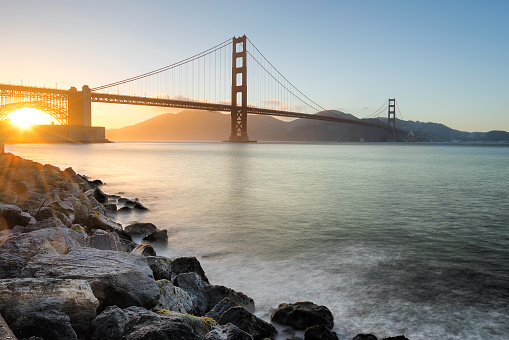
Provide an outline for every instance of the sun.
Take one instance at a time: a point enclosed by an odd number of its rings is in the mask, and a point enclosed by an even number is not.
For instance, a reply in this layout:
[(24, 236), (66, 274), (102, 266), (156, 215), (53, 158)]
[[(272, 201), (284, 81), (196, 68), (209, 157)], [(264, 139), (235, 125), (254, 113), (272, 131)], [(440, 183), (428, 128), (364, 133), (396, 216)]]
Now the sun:
[(11, 119), (12, 124), (18, 125), (19, 127), (26, 128), (32, 125), (45, 124), (50, 124), (54, 121), (49, 115), (39, 110), (30, 108), (24, 108), (18, 110), (14, 112), (7, 117)]

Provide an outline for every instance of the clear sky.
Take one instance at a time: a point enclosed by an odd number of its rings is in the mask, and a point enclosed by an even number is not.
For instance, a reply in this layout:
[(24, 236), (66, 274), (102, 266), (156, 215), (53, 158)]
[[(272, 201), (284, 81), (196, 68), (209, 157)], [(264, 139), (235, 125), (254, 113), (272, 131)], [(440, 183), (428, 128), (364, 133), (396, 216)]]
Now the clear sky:
[[(87, 84), (94, 87), (150, 71), (192, 56), (231, 37), (245, 34), (284, 75), (305, 94), (323, 107), (345, 111), (361, 118), (374, 112), (390, 97), (395, 97), (404, 119), (438, 122), (463, 131), (509, 130), (509, 0), (503, 0), (425, 0), (276, 1), (168, 0), (155, 1), (61, 0), (0, 0), (0, 83), (6, 83), (65, 88)], [(101, 104), (93, 104), (93, 124), (114, 127), (132, 124), (170, 110), (163, 108), (135, 107)]]

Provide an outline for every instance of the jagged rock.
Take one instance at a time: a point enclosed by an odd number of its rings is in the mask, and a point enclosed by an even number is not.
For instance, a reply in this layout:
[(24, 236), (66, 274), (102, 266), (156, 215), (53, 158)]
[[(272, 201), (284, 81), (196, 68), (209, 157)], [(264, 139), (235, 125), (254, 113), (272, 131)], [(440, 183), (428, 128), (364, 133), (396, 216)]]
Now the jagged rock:
[(44, 339), (53, 340), (78, 340), (77, 336), (70, 323), (69, 317), (61, 312), (53, 310), (48, 310), (46, 311), (32, 312), (18, 318), (14, 323), (12, 328), (13, 332), (19, 339), (28, 338), (35, 336), (39, 336)]
[(221, 326), (217, 326), (212, 330), (205, 336), (204, 340), (253, 340), (252, 336), (231, 323)]
[(32, 312), (43, 312), (47, 310), (56, 310), (65, 313), (70, 319), (71, 324), (78, 333), (82, 333), (86, 331), (91, 320), (95, 318), (97, 309), (99, 302), (95, 297), (89, 284), (83, 280), (78, 280), (43, 278), (19, 278), (17, 279), (6, 279), (0, 280), (0, 313), (6, 316), (6, 321), (12, 323), (17, 319)]
[(156, 256), (156, 252), (152, 245), (148, 244), (142, 244), (138, 245), (133, 249), (131, 253), (136, 255), (149, 256)]
[(85, 194), (89, 199), (92, 197), (100, 203), (107, 203), (108, 198), (107, 197), (107, 196), (102, 190), (97, 187), (93, 187), (95, 188), (88, 190)]
[[(85, 246), (85, 238), (83, 234), (64, 227), (49, 227), (45, 229), (36, 230), (23, 234), (11, 234), (4, 232), (0, 232), (0, 278), (14, 278), (20, 276), (22, 270), (33, 257), (40, 254), (53, 254), (55, 255), (68, 253), (71, 249), (78, 249)], [(43, 223), (43, 221), (36, 223)]]
[(273, 326), (257, 317), (228, 298), (225, 298), (219, 302), (206, 316), (216, 320), (221, 326), (230, 323), (238, 327), (242, 330), (250, 334), (256, 340), (274, 336), (277, 334), (277, 330)]
[(117, 208), (116, 204), (112, 203), (108, 203), (110, 204), (104, 204), (106, 211), (106, 212), (113, 213), (117, 212)]
[(351, 340), (378, 340), (377, 337), (371, 334), (358, 334)]
[(151, 234), (157, 231), (158, 229), (154, 224), (150, 223), (140, 223), (136, 222), (125, 227), (125, 231), (132, 236), (146, 236)]
[(153, 309), (164, 309), (181, 313), (187, 313), (191, 314), (194, 312), (194, 308), (191, 297), (189, 294), (180, 288), (175, 286), (167, 280), (158, 280), (157, 285), (160, 291), (160, 298), (158, 303)]
[(178, 275), (175, 280), (174, 284), (190, 294), (195, 308), (198, 315), (204, 315), (209, 311), (220, 301), (224, 298), (227, 297), (236, 303), (245, 308), (250, 312), (254, 312), (254, 301), (242, 293), (223, 286), (215, 285), (211, 285), (203, 281), (199, 275), (193, 272), (194, 273), (183, 273)]
[(317, 326), (313, 326), (306, 329), (304, 335), (304, 340), (338, 340), (337, 334), (328, 329), (326, 326), (322, 325), (315, 325)]
[(298, 303), (288, 304), (284, 303), (279, 305), (279, 307), (275, 310), (271, 316), (271, 321), (284, 325), (290, 326), (298, 330), (303, 330), (316, 325), (325, 325), (330, 331), (334, 325), (333, 315), (327, 307), (323, 306), (319, 306), (311, 302), (296, 302)]
[(167, 243), (168, 239), (168, 237), (167, 230), (157, 230), (148, 235), (143, 237), (143, 240), (146, 241), (150, 242)]
[(205, 335), (208, 327), (204, 321), (196, 317), (174, 313), (170, 313), (166, 315), (160, 315), (138, 307), (130, 307), (122, 310), (115, 306), (112, 306), (107, 309), (94, 320), (92, 324), (88, 339), (93, 340), (172, 340), (180, 339), (185, 340), (200, 340), (202, 335)]
[(33, 258), (30, 263), (22, 270), (23, 277), (55, 277), (63, 279), (82, 279), (87, 281), (90, 285), (94, 294), (99, 301), (99, 306), (98, 310), (102, 310), (108, 306), (115, 305), (120, 307), (139, 306), (150, 308), (156, 305), (159, 298), (159, 290), (152, 276), (152, 272), (144, 257), (122, 252), (95, 249), (91, 248), (80, 248), (63, 255), (39, 255)]
[(141, 204), (142, 203), (137, 202), (136, 202), (132, 208), (136, 210), (146, 211), (150, 210)]
[(84, 223), (83, 223), (88, 232), (94, 229), (100, 229), (108, 231), (122, 230), (121, 224), (117, 223), (100, 213), (91, 213), (88, 217)]
[(188, 273), (193, 272), (199, 275), (204, 282), (209, 283), (209, 281), (199, 261), (194, 257), (184, 257), (176, 258), (172, 260), (164, 257), (156, 256), (148, 256), (147, 260), (156, 280), (166, 279), (173, 282), (178, 275), (182, 273)]
[(12, 332), (10, 328), (7, 324), (3, 318), (1, 314), (0, 315), (0, 339), (5, 340), (16, 340), (15, 336)]
[(129, 320), (128, 315), (121, 309), (117, 306), (109, 306), (99, 315), (92, 321), (89, 333), (88, 340), (121, 340), (126, 326)]
[(124, 244), (120, 239), (118, 235), (114, 232), (109, 232), (99, 229), (97, 229), (92, 235), (87, 238), (86, 242), (87, 246), (98, 249), (103, 250), (126, 251), (128, 251), (127, 247)]
[(19, 207), (13, 205), (3, 204), (0, 203), (0, 230), (11, 229), (15, 226), (19, 225), (20, 226), (25, 226), (30, 223), (31, 217), (28, 213), (23, 212)]

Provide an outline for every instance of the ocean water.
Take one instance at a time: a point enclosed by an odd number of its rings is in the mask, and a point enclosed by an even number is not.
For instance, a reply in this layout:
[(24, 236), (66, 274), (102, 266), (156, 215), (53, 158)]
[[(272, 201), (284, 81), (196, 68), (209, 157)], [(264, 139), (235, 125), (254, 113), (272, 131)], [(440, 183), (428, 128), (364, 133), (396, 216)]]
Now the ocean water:
[(168, 247), (156, 247), (158, 254), (165, 256), (197, 256), (212, 283), (224, 285), (243, 292), (255, 300), (258, 316), (268, 319), (272, 311), (282, 302), (310, 301), (327, 306), (334, 314), (336, 331), (340, 339), (350, 339), (358, 333), (374, 333), (378, 338), (404, 334), (410, 339), (509, 339), (509, 146), (476, 146), (423, 144), (298, 144), (276, 143), (237, 144), (223, 143), (115, 143), (88, 145), (46, 145), (28, 144), (6, 145), (6, 151), (40, 162), (54, 164), (62, 168), (72, 166), (77, 172), (105, 182), (104, 192), (138, 199), (151, 210), (145, 213), (120, 214), (117, 219), (125, 225), (132, 221), (151, 222), (169, 231)]

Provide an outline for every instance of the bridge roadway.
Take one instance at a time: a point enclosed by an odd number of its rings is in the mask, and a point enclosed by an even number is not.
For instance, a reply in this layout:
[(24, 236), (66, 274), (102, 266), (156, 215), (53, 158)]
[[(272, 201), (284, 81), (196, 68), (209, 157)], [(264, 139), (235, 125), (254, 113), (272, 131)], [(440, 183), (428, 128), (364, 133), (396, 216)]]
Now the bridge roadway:
[[(136, 105), (167, 107), (213, 111), (232, 112), (232, 106), (227, 104), (222, 104), (206, 102), (180, 100), (148, 97), (131, 96), (93, 92), (90, 92), (90, 102)], [(247, 106), (247, 114), (255, 114), (295, 118), (309, 119), (327, 121), (358, 125), (367, 126), (389, 130), (393, 130), (391, 126), (382, 122), (375, 123), (359, 119), (357, 120), (331, 116), (316, 114), (309, 114), (297, 112), (251, 107)], [(68, 96), (70, 92), (69, 90), (14, 85), (0, 84), (0, 93), (4, 96), (24, 97), (28, 99), (35, 94), (43, 94), (59, 96)], [(5, 99), (7, 98), (2, 98), (0, 105), (6, 104)]]
[[(213, 111), (231, 112), (232, 105), (192, 101), (186, 101), (170, 99), (118, 95), (112, 94), (97, 93), (91, 92), (92, 102), (111, 103), (137, 105), (172, 107)], [(295, 118), (310, 119), (343, 123), (366, 126), (384, 129), (392, 131), (392, 127), (382, 122), (380, 124), (359, 120), (315, 114), (307, 114), (297, 112), (258, 108), (247, 106), (247, 114), (256, 114)]]

